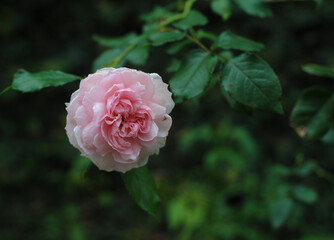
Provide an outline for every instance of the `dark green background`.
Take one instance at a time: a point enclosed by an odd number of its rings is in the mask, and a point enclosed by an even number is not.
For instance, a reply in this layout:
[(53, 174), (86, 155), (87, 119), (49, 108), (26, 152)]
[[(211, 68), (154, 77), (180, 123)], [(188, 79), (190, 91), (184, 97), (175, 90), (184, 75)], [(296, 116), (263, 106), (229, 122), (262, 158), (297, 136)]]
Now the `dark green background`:
[[(290, 125), (289, 116), (292, 107), (302, 90), (313, 85), (325, 86), (333, 91), (333, 80), (308, 75), (301, 70), (302, 64), (313, 63), (334, 66), (334, 2), (327, 0), (317, 12), (314, 2), (274, 3), (270, 5), (275, 18), (263, 19), (248, 16), (235, 6), (233, 16), (226, 23), (211, 11), (209, 1), (199, 1), (193, 7), (209, 17), (209, 23), (206, 29), (218, 34), (227, 29), (265, 44), (266, 48), (261, 55), (273, 68), (280, 79), (283, 89), (283, 104), (286, 116), (258, 112), (248, 115), (237, 113), (230, 108), (222, 96), (218, 86), (210, 90), (209, 94), (177, 105), (172, 113), (173, 125), (165, 147), (159, 156), (152, 156), (148, 165), (156, 179), (162, 200), (161, 221), (157, 221), (137, 207), (126, 191), (119, 174), (100, 171), (92, 165), (84, 176), (79, 169), (84, 159), (78, 159), (79, 153), (69, 144), (64, 130), (66, 114), (64, 103), (68, 101), (72, 92), (78, 87), (78, 81), (59, 88), (48, 88), (36, 93), (22, 94), (11, 90), (0, 97), (0, 239), (74, 239), (230, 239), (325, 240), (334, 239), (334, 170), (334, 144), (325, 144), (319, 141), (312, 142), (301, 139)], [(37, 0), (24, 1), (2, 0), (0, 4), (0, 90), (11, 84), (13, 74), (21, 67), (32, 72), (53, 69), (84, 76), (91, 72), (92, 62), (103, 50), (92, 39), (93, 34), (114, 37), (123, 35), (131, 31), (140, 33), (143, 22), (139, 19), (141, 14), (152, 10), (157, 3), (164, 6), (171, 1), (71, 1)], [(171, 75), (163, 71), (171, 60), (162, 46), (153, 50), (147, 63), (141, 70), (160, 73), (166, 83)], [(283, 216), (285, 220), (279, 228), (274, 228), (271, 222)], [(288, 211), (286, 220), (283, 211)]]

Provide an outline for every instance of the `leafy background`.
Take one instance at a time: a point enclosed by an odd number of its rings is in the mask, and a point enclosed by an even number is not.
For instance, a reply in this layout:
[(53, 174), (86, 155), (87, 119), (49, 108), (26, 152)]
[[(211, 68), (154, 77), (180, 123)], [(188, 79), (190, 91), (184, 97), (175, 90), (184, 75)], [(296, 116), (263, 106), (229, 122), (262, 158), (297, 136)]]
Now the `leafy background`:
[[(182, 29), (197, 22), (196, 28), (212, 32), (217, 37), (226, 30), (264, 44), (266, 48), (258, 54), (273, 68), (279, 79), (283, 90), (282, 103), (285, 115), (239, 108), (229, 106), (228, 97), (223, 97), (220, 84), (213, 78), (201, 94), (186, 92), (175, 98), (180, 103), (185, 97), (191, 99), (178, 104), (172, 112), (174, 122), (165, 147), (158, 156), (152, 156), (148, 165), (156, 181), (162, 204), (158, 212), (159, 221), (138, 208), (128, 193), (119, 174), (99, 171), (78, 153), (68, 142), (64, 129), (66, 115), (64, 105), (78, 86), (78, 81), (56, 88), (46, 88), (39, 92), (23, 94), (16, 91), (9, 91), (0, 96), (1, 115), (0, 120), (0, 239), (232, 239), (281, 239), (324, 240), (334, 239), (333, 223), (334, 219), (334, 163), (333, 133), (329, 130), (333, 124), (332, 105), (333, 79), (306, 74), (316, 70), (304, 64), (314, 63), (329, 66), (334, 66), (334, 2), (328, 1), (317, 7), (314, 1), (296, 2), (274, 2), (259, 6), (260, 1), (197, 1), (192, 7), (206, 16), (206, 20), (195, 14), (191, 22), (179, 21), (175, 27)], [(11, 84), (14, 75), (20, 67), (33, 72), (48, 70), (60, 70), (83, 77), (120, 55), (136, 38), (134, 34), (141, 34), (144, 23), (148, 32), (153, 18), (170, 15), (166, 10), (183, 11), (184, 1), (73, 1), (36, 0), (32, 1), (16, 1), (2, 0), (0, 11), (1, 60), (0, 71), (0, 90)], [(182, 39), (181, 33), (168, 31), (167, 34), (150, 35), (150, 44), (137, 48), (123, 61), (115, 63), (149, 72), (158, 72), (166, 82), (175, 77), (173, 72), (178, 68), (182, 56), (186, 58), (184, 64), (197, 60), (191, 56), (205, 57), (195, 44), (176, 45), (168, 42)], [(232, 11), (216, 12), (220, 4), (232, 4)], [(207, 46), (213, 37), (197, 32)], [(227, 58), (242, 52), (228, 50), (222, 54)], [(263, 46), (249, 43), (255, 52)], [(315, 115), (325, 105), (325, 114)], [(178, 71), (179, 77), (188, 75)], [(171, 80), (171, 86), (178, 84)], [(120, 40), (115, 37), (126, 36)]]

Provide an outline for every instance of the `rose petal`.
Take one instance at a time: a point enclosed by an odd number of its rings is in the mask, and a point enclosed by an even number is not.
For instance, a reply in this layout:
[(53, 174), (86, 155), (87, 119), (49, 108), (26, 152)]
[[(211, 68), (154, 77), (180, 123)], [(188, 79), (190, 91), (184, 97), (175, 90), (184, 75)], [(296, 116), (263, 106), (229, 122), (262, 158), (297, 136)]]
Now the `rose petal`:
[(168, 134), (170, 128), (172, 124), (172, 118), (167, 114), (165, 114), (164, 119), (158, 123), (158, 128), (159, 130), (158, 137), (166, 137)]
[(152, 121), (152, 123), (150, 127), (150, 131), (147, 133), (140, 133), (138, 134), (138, 138), (143, 141), (151, 141), (158, 136), (159, 129), (155, 122)]
[(155, 73), (151, 73), (150, 75), (152, 79), (152, 81), (154, 85), (155, 91), (153, 99), (154, 102), (167, 108), (166, 113), (169, 114), (173, 108), (175, 104), (171, 96), (172, 96), (171, 92), (168, 91), (168, 85), (162, 81), (161, 77), (157, 74)]

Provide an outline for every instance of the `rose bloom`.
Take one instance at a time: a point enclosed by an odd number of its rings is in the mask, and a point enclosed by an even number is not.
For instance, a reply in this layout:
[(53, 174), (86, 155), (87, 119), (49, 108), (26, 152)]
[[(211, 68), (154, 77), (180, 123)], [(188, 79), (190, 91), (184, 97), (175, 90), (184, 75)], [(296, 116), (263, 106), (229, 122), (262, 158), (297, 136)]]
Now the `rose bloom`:
[(83, 156), (88, 157), (100, 170), (125, 172), (133, 168), (137, 168), (146, 164), (150, 155), (159, 153), (159, 149), (165, 145), (166, 138), (172, 123), (172, 118), (168, 115), (174, 106), (167, 84), (164, 83), (159, 75), (155, 73), (149, 74), (139, 71), (126, 68), (102, 68), (81, 81), (79, 89), (72, 94), (70, 102), (66, 103), (67, 117), (67, 123), (65, 128), (71, 144), (75, 147), (79, 149)]

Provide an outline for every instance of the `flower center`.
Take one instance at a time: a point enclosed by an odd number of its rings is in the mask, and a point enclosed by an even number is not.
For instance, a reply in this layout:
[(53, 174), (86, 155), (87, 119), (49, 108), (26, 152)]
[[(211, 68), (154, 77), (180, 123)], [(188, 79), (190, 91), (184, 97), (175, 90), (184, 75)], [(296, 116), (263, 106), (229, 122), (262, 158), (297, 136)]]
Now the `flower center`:
[(124, 90), (126, 91), (117, 92), (107, 100), (107, 112), (102, 119), (101, 130), (103, 136), (110, 146), (118, 150), (125, 150), (131, 146), (131, 142), (136, 138), (150, 131), (152, 122), (151, 110), (146, 106), (142, 102), (140, 97), (133, 92)]

